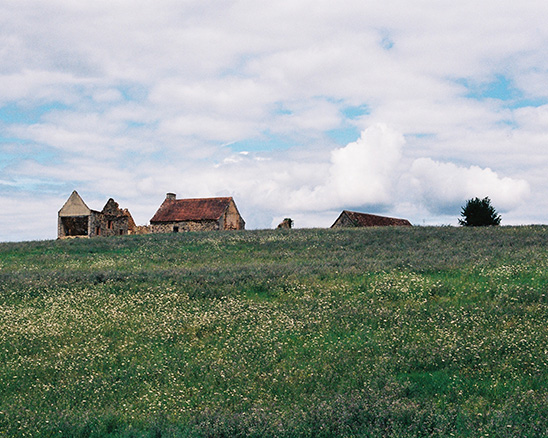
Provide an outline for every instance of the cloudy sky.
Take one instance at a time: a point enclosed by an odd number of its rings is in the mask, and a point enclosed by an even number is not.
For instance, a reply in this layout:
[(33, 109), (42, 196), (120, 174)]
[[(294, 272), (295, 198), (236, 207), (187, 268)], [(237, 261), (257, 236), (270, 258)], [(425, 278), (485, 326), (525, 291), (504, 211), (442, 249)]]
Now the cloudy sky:
[(410, 0), (283, 0), (267, 2), (252, 0), (96, 0), (88, 3), (69, 0), (3, 0), (0, 4), (0, 241), (56, 238), (57, 213), (73, 190), (77, 190), (91, 209), (101, 210), (110, 196), (131, 211), (137, 223), (146, 224), (169, 191), (179, 197), (233, 196), (249, 228), (272, 228), (285, 217), (293, 218), (297, 227), (329, 227), (344, 208), (410, 219), (413, 224), (455, 224), (466, 198), (489, 196), (506, 224), (548, 223), (548, 25), (548, 3), (538, 0)]

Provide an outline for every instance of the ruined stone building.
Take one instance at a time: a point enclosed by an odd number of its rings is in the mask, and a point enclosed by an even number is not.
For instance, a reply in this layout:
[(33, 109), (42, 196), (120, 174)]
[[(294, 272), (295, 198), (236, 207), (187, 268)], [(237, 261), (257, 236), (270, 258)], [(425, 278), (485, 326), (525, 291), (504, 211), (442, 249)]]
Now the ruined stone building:
[(232, 197), (203, 198), (191, 199), (176, 199), (176, 195), (172, 193), (168, 193), (164, 201), (150, 221), (150, 231), (153, 233), (164, 233), (206, 230), (241, 230), (245, 229), (245, 222), (241, 216)]
[(385, 226), (411, 226), (411, 223), (407, 220), (381, 216), (344, 210), (339, 216), (331, 228), (352, 227), (362, 227)]
[(131, 234), (135, 227), (135, 223), (131, 215), (127, 209), (120, 209), (118, 204), (111, 197), (107, 202), (102, 211), (96, 211), (89, 208), (85, 203), (77, 192), (73, 191), (69, 198), (58, 213), (58, 238), (75, 237), (84, 237), (105, 236), (124, 235)]
[(293, 225), (293, 220), (290, 218), (284, 218), (284, 219), (277, 227), (277, 229), (291, 229)]

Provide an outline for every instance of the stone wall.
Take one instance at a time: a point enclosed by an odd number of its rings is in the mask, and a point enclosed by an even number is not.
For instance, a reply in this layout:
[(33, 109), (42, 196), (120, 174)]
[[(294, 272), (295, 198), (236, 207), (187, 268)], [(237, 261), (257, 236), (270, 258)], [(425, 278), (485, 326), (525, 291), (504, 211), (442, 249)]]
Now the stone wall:
[(201, 231), (211, 231), (220, 229), (218, 222), (214, 221), (182, 221), (180, 222), (174, 222), (155, 224), (150, 224), (150, 229), (152, 233), (169, 233), (178, 232)]
[(355, 225), (351, 220), (346, 214), (342, 214), (332, 226), (331, 228), (348, 227), (355, 227)]
[(149, 234), (152, 232), (150, 226), (142, 225), (136, 225), (128, 230), (128, 234), (133, 235), (140, 235)]
[(245, 223), (241, 217), (234, 203), (235, 202), (230, 202), (226, 212), (224, 213), (219, 222), (224, 225), (221, 227), (225, 230), (241, 230), (245, 229)]
[(90, 217), (89, 232), (89, 237), (102, 236), (109, 236), (128, 235), (128, 218), (125, 216), (119, 216), (109, 215), (93, 211)]

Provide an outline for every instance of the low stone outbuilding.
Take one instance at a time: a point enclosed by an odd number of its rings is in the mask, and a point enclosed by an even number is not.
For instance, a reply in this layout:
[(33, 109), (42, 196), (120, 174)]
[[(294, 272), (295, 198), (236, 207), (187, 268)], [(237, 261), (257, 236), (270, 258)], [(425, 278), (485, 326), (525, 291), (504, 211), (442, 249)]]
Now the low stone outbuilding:
[(404, 219), (394, 218), (363, 213), (344, 210), (330, 228), (353, 227), (364, 227), (387, 226), (412, 226), (408, 220)]
[(290, 218), (284, 218), (284, 219), (277, 227), (277, 229), (291, 229), (293, 225), (293, 220)]
[(168, 193), (164, 201), (150, 221), (150, 229), (152, 233), (163, 233), (195, 231), (222, 230), (241, 230), (245, 229), (245, 222), (241, 216), (232, 197), (201, 198), (187, 199), (176, 199), (176, 195), (172, 193)]
[(102, 211), (93, 210), (88, 207), (80, 196), (77, 191), (73, 191), (69, 198), (58, 213), (58, 238), (77, 237), (87, 237), (104, 236), (125, 235), (130, 234), (135, 226), (135, 222), (127, 209), (120, 209), (118, 203), (111, 198), (107, 201)]

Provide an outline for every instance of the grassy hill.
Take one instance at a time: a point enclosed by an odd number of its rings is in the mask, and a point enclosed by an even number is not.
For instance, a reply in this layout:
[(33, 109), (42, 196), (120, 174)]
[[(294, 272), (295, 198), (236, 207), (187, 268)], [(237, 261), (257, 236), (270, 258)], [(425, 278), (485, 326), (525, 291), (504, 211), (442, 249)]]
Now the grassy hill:
[(385, 436), (389, 437), (494, 436), (548, 436), (548, 227), (506, 227), (483, 229), (414, 227), (349, 230), (286, 230), (174, 234), (0, 244), (0, 436), (65, 437), (272, 437)]

